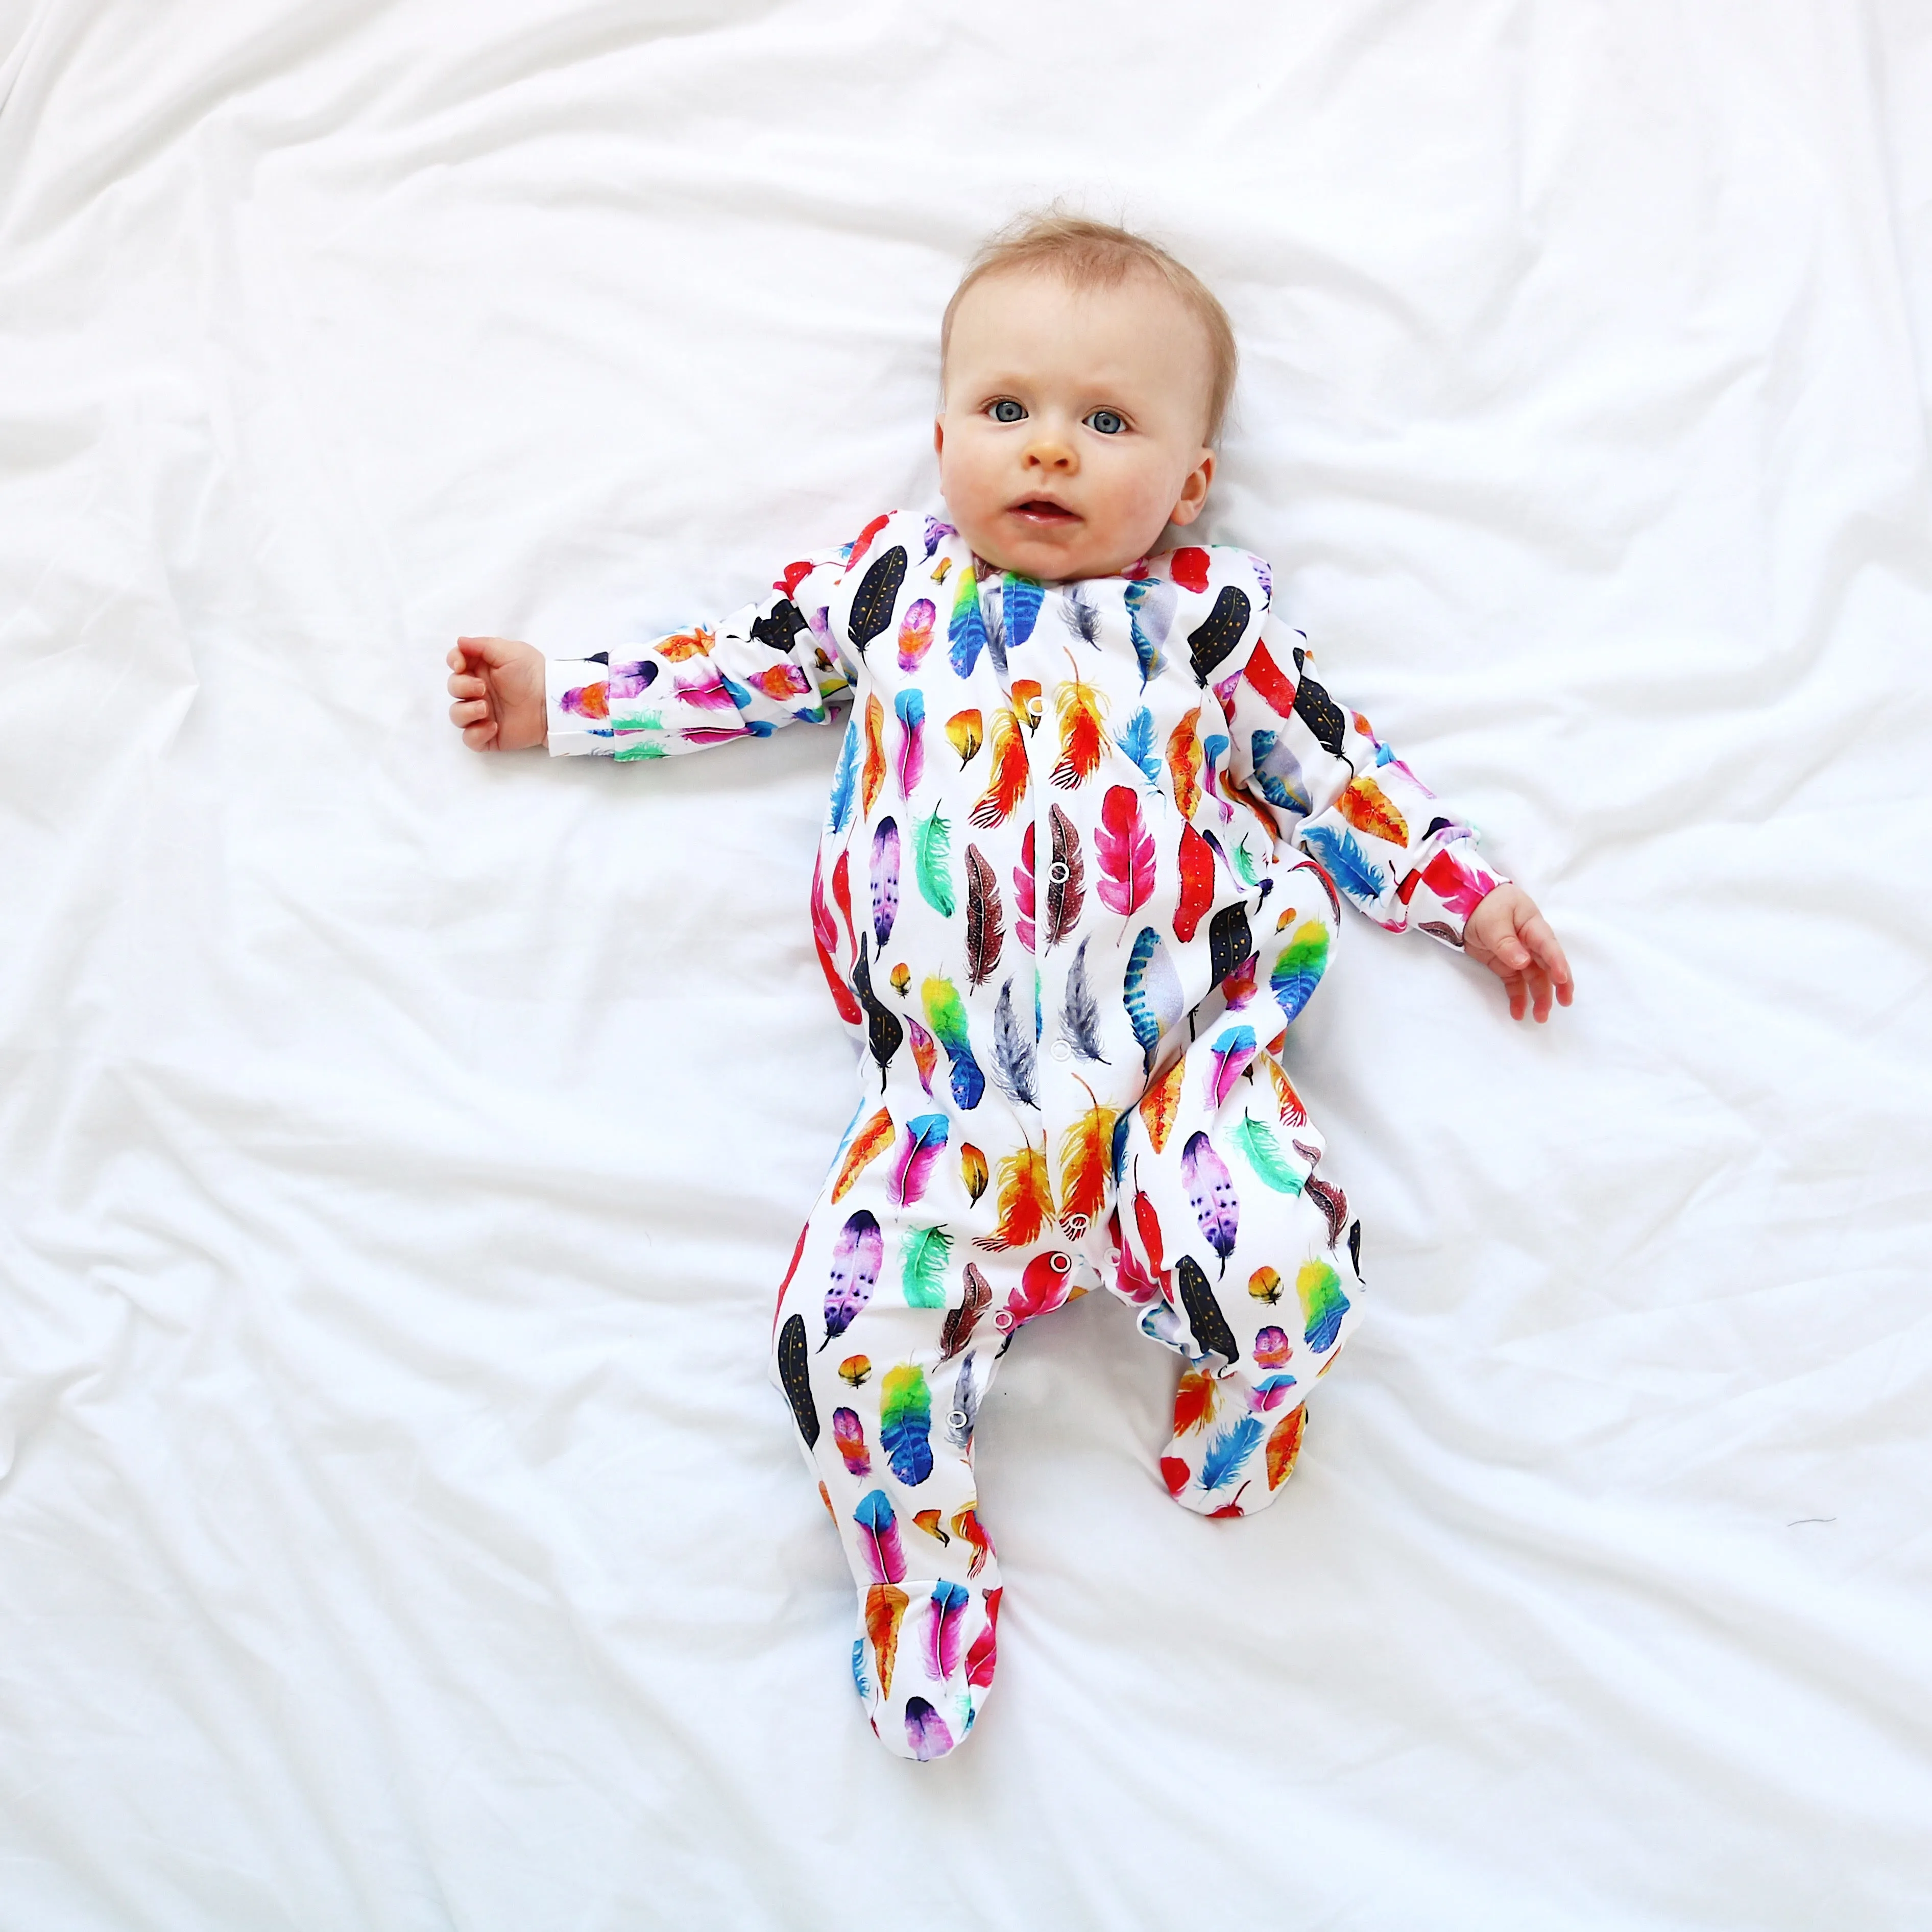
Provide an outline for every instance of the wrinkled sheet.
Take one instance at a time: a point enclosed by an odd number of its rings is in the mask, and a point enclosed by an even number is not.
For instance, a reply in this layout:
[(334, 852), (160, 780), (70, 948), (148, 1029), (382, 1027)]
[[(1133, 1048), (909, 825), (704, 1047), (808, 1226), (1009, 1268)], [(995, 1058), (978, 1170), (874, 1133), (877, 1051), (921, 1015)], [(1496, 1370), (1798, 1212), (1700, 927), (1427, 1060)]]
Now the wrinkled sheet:
[[(13, 0), (0, 35), (0, 1928), (828, 1927), (1912, 1928), (1932, 1914), (1932, 1285), (1928, 907), (1932, 615), (1932, 19), (1906, 0), (1438, 6), (596, 4)], [(460, 630), (595, 651), (736, 607), (788, 558), (896, 502), (931, 505), (935, 320), (966, 251), (998, 220), (1054, 194), (1162, 233), (1225, 295), (1246, 357), (1210, 534), (1264, 552), (1331, 675), (1544, 898), (1580, 972), (1574, 1012), (1528, 1031), (1466, 962), (1358, 922), (1292, 1050), (1366, 1234), (1371, 1318), (1315, 1401), (1302, 1468), (1266, 1515), (1207, 1523), (1168, 1504), (1152, 1469), (1174, 1370), (1100, 1296), (1024, 1335), (982, 1425), (982, 1502), (1008, 1572), (1000, 1688), (957, 1759), (908, 1767), (864, 1734), (848, 1676), (849, 1586), (763, 1365), (772, 1294), (850, 1101), (849, 1054), (810, 955), (805, 890), (834, 735), (810, 731), (641, 771), (466, 754), (442, 720), (441, 653)]]

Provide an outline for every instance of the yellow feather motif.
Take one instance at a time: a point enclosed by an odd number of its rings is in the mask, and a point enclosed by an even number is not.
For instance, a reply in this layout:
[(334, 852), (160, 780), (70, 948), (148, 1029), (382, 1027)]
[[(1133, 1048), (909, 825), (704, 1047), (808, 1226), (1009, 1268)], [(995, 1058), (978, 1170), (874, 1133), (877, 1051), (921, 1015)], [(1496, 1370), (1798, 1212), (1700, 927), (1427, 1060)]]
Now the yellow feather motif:
[(1178, 1058), (1150, 1086), (1138, 1103), (1138, 1108), (1156, 1154), (1163, 1152), (1178, 1113), (1185, 1070), (1184, 1060)]
[(886, 759), (884, 741), (884, 710), (877, 694), (867, 698), (864, 721), (866, 751), (862, 780), (862, 812), (869, 817), (876, 803), (886, 773)]
[(1166, 758), (1173, 782), (1175, 802), (1184, 817), (1192, 820), (1202, 796), (1200, 779), (1204, 762), (1196, 728), (1200, 713), (1198, 706), (1175, 727), (1168, 740)]
[(1003, 1158), (998, 1164), (998, 1220), (995, 1236), (982, 1238), (976, 1245), (993, 1251), (1028, 1245), (1038, 1239), (1046, 1221), (1054, 1214), (1050, 1173), (1045, 1148), (1034, 1149), (1029, 1142), (1017, 1152)]
[(1064, 1133), (1060, 1146), (1060, 1224), (1070, 1238), (1076, 1240), (1083, 1238), (1104, 1205), (1110, 1169), (1111, 1138), (1118, 1113), (1100, 1103), (1088, 1088), (1091, 1106)]

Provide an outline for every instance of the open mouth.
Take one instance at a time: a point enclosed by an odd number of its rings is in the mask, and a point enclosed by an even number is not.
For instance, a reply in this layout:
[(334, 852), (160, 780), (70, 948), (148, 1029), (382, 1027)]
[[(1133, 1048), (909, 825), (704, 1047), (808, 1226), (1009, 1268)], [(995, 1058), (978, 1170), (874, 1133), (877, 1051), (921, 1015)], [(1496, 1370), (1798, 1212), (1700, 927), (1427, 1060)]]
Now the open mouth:
[(1057, 503), (1045, 499), (1030, 499), (1012, 506), (1010, 513), (1030, 524), (1042, 528), (1066, 525), (1081, 520), (1077, 514)]

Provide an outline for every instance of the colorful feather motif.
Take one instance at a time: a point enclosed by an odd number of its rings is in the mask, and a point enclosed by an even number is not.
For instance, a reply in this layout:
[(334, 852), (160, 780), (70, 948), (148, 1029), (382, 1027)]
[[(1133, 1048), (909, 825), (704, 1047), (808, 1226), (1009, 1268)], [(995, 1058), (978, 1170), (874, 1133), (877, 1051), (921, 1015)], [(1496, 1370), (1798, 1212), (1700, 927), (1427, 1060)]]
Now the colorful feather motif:
[(918, 1022), (908, 1018), (905, 1022), (910, 1048), (922, 1088), (929, 1098), (932, 1096), (932, 1079), (937, 1065), (937, 1048), (932, 1035)]
[(968, 1684), (981, 1687), (989, 1686), (994, 1678), (997, 1652), (996, 1627), (1003, 1591), (999, 1587), (982, 1592), (988, 1621), (969, 1649), (965, 1664)]
[(1255, 1058), (1258, 1048), (1254, 1028), (1245, 1024), (1227, 1029), (1214, 1040), (1209, 1050), (1209, 1064), (1206, 1070), (1207, 1102), (1209, 1112), (1218, 1110), (1226, 1102), (1240, 1078)]
[(1202, 797), (1201, 776), (1203, 768), (1203, 757), (1197, 728), (1200, 711), (1198, 706), (1175, 726), (1168, 738), (1166, 755), (1177, 807), (1184, 819), (1192, 820)]
[[(1314, 1178), (1312, 1173), (1305, 1184), (1305, 1191), (1322, 1210), (1328, 1225), (1328, 1244), (1332, 1250), (1340, 1240), (1348, 1220), (1348, 1205), (1346, 1192), (1329, 1183)], [(1306, 1148), (1298, 1142), (1294, 1144), (1312, 1166), (1319, 1158), (1319, 1150)]]
[(964, 1293), (961, 1304), (949, 1311), (941, 1330), (940, 1361), (943, 1364), (960, 1354), (968, 1346), (976, 1327), (992, 1304), (992, 1289), (982, 1272), (970, 1261), (963, 1268)]
[(954, 1748), (956, 1741), (944, 1720), (927, 1699), (915, 1695), (907, 1700), (904, 1719), (908, 1747), (914, 1761), (929, 1761), (944, 1756)]
[(962, 680), (970, 676), (988, 638), (980, 603), (977, 581), (970, 567), (962, 570), (949, 621), (949, 653), (953, 670)]
[(1003, 579), (1001, 609), (1006, 633), (1006, 644), (1010, 647), (1024, 644), (1030, 638), (1036, 624), (1044, 596), (1042, 585), (1031, 579), (1008, 572)]
[(902, 730), (895, 767), (896, 780), (902, 797), (909, 800), (923, 775), (925, 760), (924, 742), (925, 700), (922, 694), (916, 689), (902, 692), (895, 700), (895, 712)]
[(1178, 1058), (1146, 1088), (1138, 1107), (1155, 1154), (1162, 1154), (1178, 1115), (1186, 1067), (1185, 1058)]
[(1267, 1443), (1265, 1458), (1268, 1485), (1270, 1491), (1278, 1489), (1292, 1472), (1298, 1456), (1306, 1423), (1306, 1411), (1299, 1406), (1276, 1425)]
[(932, 646), (937, 610), (930, 599), (919, 598), (910, 603), (901, 618), (898, 639), (898, 656), (901, 670), (909, 673), (916, 670)]
[(1156, 578), (1147, 578), (1129, 584), (1124, 596), (1130, 616), (1131, 638), (1140, 670), (1142, 689), (1164, 667), (1162, 649), (1170, 628), (1177, 599), (1172, 584)]
[(957, 1672), (964, 1645), (964, 1630), (970, 1593), (964, 1586), (944, 1579), (935, 1584), (930, 1600), (928, 1628), (928, 1660), (933, 1679), (941, 1683), (949, 1682)]
[(1254, 730), (1250, 740), (1255, 788), (1276, 809), (1292, 815), (1305, 815), (1312, 810), (1312, 802), (1300, 764), (1283, 734), (1266, 728)]
[(1118, 786), (1109, 788), (1103, 799), (1101, 823), (1094, 834), (1102, 878), (1096, 890), (1102, 904), (1113, 911), (1129, 917), (1150, 897), (1156, 879), (1156, 850), (1153, 838), (1146, 826), (1136, 794), (1130, 788)]
[(985, 1077), (972, 1052), (966, 1012), (956, 988), (943, 975), (926, 978), (922, 986), (922, 1000), (931, 1029), (950, 1058), (951, 1088), (956, 1105), (964, 1112), (976, 1108), (984, 1094)]
[(972, 1204), (976, 1204), (989, 1184), (989, 1172), (983, 1152), (973, 1144), (963, 1144), (960, 1151), (962, 1182)]
[(853, 983), (866, 1016), (868, 1048), (880, 1070), (883, 1094), (888, 1066), (903, 1040), (903, 1028), (898, 1018), (878, 999), (873, 990), (866, 943), (861, 942), (853, 965)]
[(1135, 712), (1124, 730), (1117, 734), (1115, 742), (1123, 753), (1138, 768), (1150, 784), (1159, 784), (1162, 763), (1154, 746), (1155, 729), (1152, 711), (1143, 706)]
[(857, 1477), (869, 1474), (872, 1466), (860, 1419), (854, 1410), (842, 1406), (834, 1409), (832, 1418), (832, 1436), (848, 1472)]
[(1303, 1191), (1303, 1177), (1289, 1164), (1272, 1129), (1245, 1113), (1232, 1130), (1231, 1138), (1260, 1180), (1272, 1190), (1289, 1196), (1298, 1196)]
[(944, 917), (951, 918), (957, 906), (950, 873), (951, 830), (941, 808), (937, 804), (929, 817), (916, 823), (914, 835), (915, 876), (922, 898)]
[(1054, 689), (1054, 705), (1060, 736), (1060, 755), (1050, 775), (1052, 784), (1060, 789), (1073, 789), (1084, 783), (1097, 769), (1107, 740), (1104, 725), (1106, 701), (1095, 688), (1079, 678), (1076, 672)]
[(1330, 941), (1329, 929), (1320, 921), (1310, 920), (1298, 926), (1289, 945), (1280, 954), (1270, 977), (1270, 988), (1288, 1024), (1295, 1022), (1318, 986), (1326, 968)]
[(1179, 1024), (1184, 1010), (1180, 982), (1156, 929), (1147, 926), (1136, 936), (1124, 980), (1124, 1004), (1136, 1039), (1142, 1048), (1145, 1068), (1150, 1072), (1155, 1054), (1164, 1033)]
[[(896, 546), (877, 559), (867, 570), (850, 607), (847, 628), (850, 641), (862, 656), (871, 641), (886, 630), (905, 575), (909, 558), (904, 547)], [(854, 568), (862, 550), (856, 550), (850, 568)]]
[(1036, 952), (1035, 906), (1034, 824), (1028, 822), (1022, 839), (1020, 863), (1014, 868), (1013, 875), (1016, 909), (1015, 932), (1022, 947), (1029, 953)]
[(828, 826), (833, 835), (842, 832), (850, 821), (857, 785), (860, 738), (857, 719), (848, 719), (830, 796)]
[(1293, 716), (1295, 707), (1295, 682), (1284, 674), (1268, 650), (1264, 640), (1257, 642), (1247, 661), (1245, 675), (1249, 683), (1277, 715), (1285, 720)]
[(1302, 1126), (1306, 1120), (1306, 1109), (1293, 1085), (1278, 1062), (1270, 1059), (1267, 1064), (1275, 1091), (1281, 1124), (1291, 1127)]
[(919, 1115), (907, 1123), (905, 1136), (896, 1160), (889, 1186), (889, 1196), (895, 1205), (910, 1208), (922, 1198), (940, 1155), (948, 1143), (949, 1125), (946, 1115), (935, 1113)]
[(991, 728), (991, 773), (987, 789), (974, 806), (970, 814), (971, 823), (982, 830), (989, 830), (1004, 824), (1012, 814), (1028, 788), (1028, 764), (1023, 730), (1012, 710), (1004, 706), (994, 712)]
[(1178, 1436), (1198, 1432), (1212, 1420), (1218, 1406), (1219, 1383), (1216, 1378), (1190, 1366), (1182, 1372), (1175, 1398), (1173, 1418), (1174, 1433)]
[(849, 875), (850, 850), (842, 850), (833, 868), (832, 880), (833, 898), (844, 920), (851, 952), (856, 955), (859, 949)]
[(865, 754), (860, 781), (861, 806), (865, 816), (870, 817), (883, 786), (886, 769), (884, 735), (884, 709), (876, 694), (868, 694), (864, 709)]
[(861, 1172), (891, 1145), (896, 1130), (890, 1112), (882, 1106), (868, 1119), (849, 1144), (832, 1191), (830, 1200), (835, 1204), (848, 1192)]
[(1045, 1149), (1035, 1149), (1029, 1144), (999, 1162), (997, 1201), (999, 1211), (994, 1236), (980, 1239), (979, 1246), (995, 1251), (1029, 1246), (1037, 1240), (1046, 1223), (1054, 1214), (1050, 1178)]
[(1192, 942), (1200, 920), (1212, 906), (1216, 887), (1214, 851), (1202, 834), (1190, 824), (1183, 826), (1178, 850), (1179, 897), (1172, 923), (1175, 938), (1184, 944)]
[(868, 1588), (866, 1598), (865, 1620), (866, 1631), (876, 1661), (881, 1698), (890, 1697), (902, 1622), (910, 1600), (906, 1592), (890, 1583), (874, 1583)]
[(879, 1429), (880, 1444), (894, 1476), (906, 1487), (915, 1487), (931, 1476), (934, 1461), (929, 1441), (932, 1416), (929, 1390), (924, 1372), (916, 1364), (906, 1364), (885, 1371), (881, 1384)]
[(1251, 1414), (1242, 1418), (1211, 1439), (1202, 1460), (1202, 1480), (1203, 1489), (1211, 1492), (1225, 1486), (1244, 1467), (1262, 1442), (1264, 1426), (1258, 1418)]
[(1231, 1364), (1239, 1358), (1240, 1346), (1220, 1306), (1203, 1270), (1191, 1255), (1184, 1253), (1177, 1258), (1174, 1271), (1181, 1302), (1196, 1348), (1202, 1354), (1216, 1354)]
[(1197, 1131), (1190, 1137), (1182, 1152), (1180, 1166), (1182, 1180), (1204, 1239), (1220, 1258), (1222, 1272), (1237, 1242), (1240, 1203), (1228, 1171), (1204, 1131)]
[(896, 1516), (890, 1502), (882, 1490), (874, 1490), (862, 1498), (852, 1513), (861, 1554), (874, 1582), (896, 1585), (906, 1575), (906, 1563), (898, 1533)]
[(1016, 1105), (1037, 1106), (1035, 1042), (1031, 1028), (1022, 1024), (1012, 998), (1012, 980), (1010, 976), (1004, 983), (996, 1004), (994, 1020), (994, 1074), (996, 1084)]
[(1304, 1320), (1304, 1342), (1318, 1354), (1332, 1347), (1350, 1304), (1335, 1269), (1320, 1260), (1310, 1260), (1300, 1267), (1294, 1286)]
[(967, 896), (966, 934), (969, 984), (976, 987), (986, 982), (998, 963), (1004, 944), (1003, 906), (993, 867), (976, 845), (969, 842), (966, 849)]
[(1100, 1016), (1098, 1004), (1090, 985), (1086, 965), (1086, 952), (1091, 936), (1082, 939), (1066, 980), (1059, 1024), (1060, 1035), (1080, 1059), (1102, 1064), (1110, 1064), (1102, 1047), (1100, 1034)]
[(1076, 583), (1063, 590), (1060, 606), (1061, 615), (1068, 628), (1082, 643), (1097, 647), (1100, 642), (1102, 622), (1100, 612), (1084, 586)]
[(904, 1237), (902, 1248), (902, 1292), (907, 1306), (934, 1309), (945, 1306), (944, 1276), (953, 1238), (944, 1226), (912, 1229)]
[(812, 1390), (806, 1331), (802, 1316), (794, 1312), (785, 1320), (778, 1336), (776, 1354), (781, 1382), (807, 1450), (815, 1448), (821, 1430)]
[(1064, 1131), (1060, 1148), (1060, 1222), (1069, 1237), (1076, 1241), (1083, 1238), (1105, 1207), (1112, 1168), (1111, 1144), (1117, 1114), (1115, 1110), (1102, 1105), (1088, 1088), (1090, 1107)]
[(898, 907), (901, 858), (901, 839), (896, 821), (889, 816), (880, 820), (874, 832), (872, 850), (869, 880), (873, 930), (877, 946), (883, 950), (889, 941)]
[(1009, 1294), (1006, 1305), (995, 1316), (995, 1326), (1009, 1336), (1024, 1324), (1057, 1310), (1070, 1299), (1073, 1266), (1070, 1256), (1056, 1250), (1036, 1256), (1022, 1270), (1021, 1282)]
[(1361, 832), (1399, 847), (1406, 846), (1409, 838), (1408, 823), (1374, 778), (1364, 776), (1353, 779), (1336, 800), (1336, 808), (1348, 822)]
[(1078, 921), (1084, 898), (1084, 862), (1078, 833), (1065, 812), (1057, 802), (1051, 808), (1052, 859), (1045, 895), (1044, 950), (1048, 950), (1069, 936)]
[(811, 910), (815, 948), (821, 968), (839, 1015), (848, 1024), (856, 1026), (863, 1023), (863, 1011), (837, 970), (834, 956), (838, 943), (837, 927), (825, 901), (819, 867), (815, 862), (811, 897)]
[(946, 728), (948, 740), (960, 758), (962, 771), (977, 754), (983, 743), (983, 722), (981, 712), (975, 708), (955, 713), (948, 721)]
[(1379, 900), (1388, 887), (1387, 875), (1367, 855), (1352, 831), (1337, 832), (1332, 828), (1322, 824), (1304, 824), (1297, 840), (1316, 859), (1339, 887), (1358, 902), (1370, 904)]
[(883, 1260), (883, 1236), (878, 1220), (868, 1210), (860, 1209), (849, 1217), (835, 1240), (828, 1268), (828, 1285), (823, 1310), (826, 1334), (820, 1350), (843, 1334), (869, 1301), (878, 1281)]

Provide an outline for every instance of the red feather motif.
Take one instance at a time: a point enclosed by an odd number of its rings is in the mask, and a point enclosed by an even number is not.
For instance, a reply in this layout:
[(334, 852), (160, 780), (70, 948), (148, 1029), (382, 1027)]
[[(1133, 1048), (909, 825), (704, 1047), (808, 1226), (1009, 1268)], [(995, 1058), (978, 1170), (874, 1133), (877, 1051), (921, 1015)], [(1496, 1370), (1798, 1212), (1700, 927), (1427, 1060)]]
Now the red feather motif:
[(1190, 592), (1203, 594), (1208, 586), (1210, 556), (1204, 548), (1189, 546), (1174, 551), (1169, 558), (1169, 570), (1172, 580)]
[(1061, 754), (1050, 776), (1052, 784), (1060, 789), (1074, 788), (1087, 781), (1097, 769), (1106, 742), (1103, 700), (1094, 688), (1078, 677), (1077, 669), (1071, 679), (1058, 687), (1054, 697), (1061, 735)]
[(1028, 822), (1022, 841), (1020, 864), (1015, 868), (1013, 875), (1016, 905), (1016, 932), (1021, 944), (1029, 952), (1035, 952), (1035, 910), (1034, 824)]
[(1151, 896), (1156, 876), (1155, 842), (1146, 828), (1136, 793), (1130, 788), (1118, 786), (1108, 789), (1102, 803), (1102, 822), (1094, 836), (1102, 875), (1096, 891), (1102, 903), (1114, 911), (1130, 916)]
[(998, 1587), (984, 1593), (988, 1621), (969, 1649), (967, 1658), (966, 1677), (968, 1684), (981, 1688), (990, 1685), (994, 1676), (997, 1654), (996, 1626), (1002, 1591)]
[[(824, 899), (820, 870), (815, 862), (812, 894), (812, 915), (815, 947), (822, 969), (840, 1016), (848, 1024), (858, 1025), (863, 1022), (863, 1012), (853, 993), (837, 972), (833, 956), (836, 945), (837, 928)], [(845, 862), (842, 855), (838, 864), (842, 868)]]
[(1214, 862), (1212, 850), (1201, 833), (1191, 824), (1184, 826), (1178, 855), (1180, 892), (1172, 925), (1175, 938), (1184, 944), (1192, 942), (1200, 920), (1212, 906), (1215, 887)]
[(982, 830), (990, 830), (1006, 822), (1028, 789), (1028, 767), (1024, 738), (1014, 712), (1008, 707), (994, 712), (992, 724), (992, 776), (986, 791), (976, 803), (970, 814), (971, 822)]
[(851, 953), (856, 957), (858, 950), (849, 878), (849, 850), (842, 852), (835, 865), (832, 878), (833, 896), (844, 919)]
[(1257, 642), (1250, 658), (1246, 674), (1249, 682), (1276, 713), (1286, 720), (1294, 714), (1296, 682), (1286, 676), (1268, 650), (1264, 642)]

